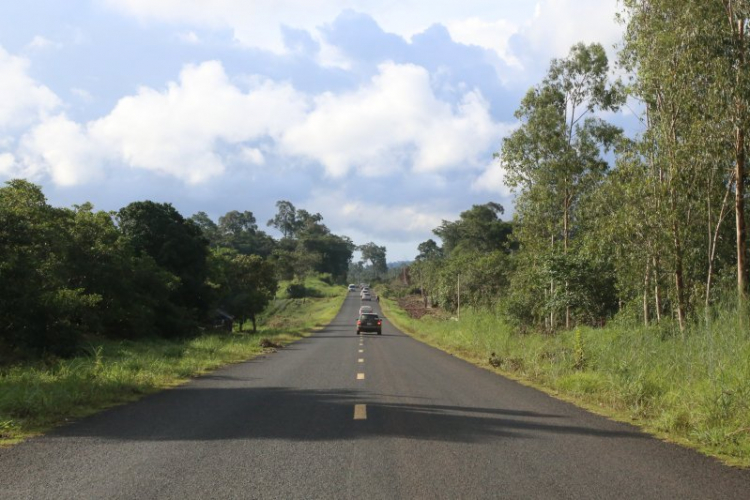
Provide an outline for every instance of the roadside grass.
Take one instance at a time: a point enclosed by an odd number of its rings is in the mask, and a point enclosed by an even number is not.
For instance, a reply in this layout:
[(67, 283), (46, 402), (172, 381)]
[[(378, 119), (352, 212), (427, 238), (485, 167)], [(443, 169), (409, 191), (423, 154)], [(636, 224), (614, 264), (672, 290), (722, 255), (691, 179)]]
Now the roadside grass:
[[(389, 320), (416, 338), (480, 366), (541, 389), (555, 396), (609, 417), (638, 425), (655, 436), (694, 448), (734, 466), (750, 467), (750, 335), (738, 323), (739, 315), (730, 310), (717, 312), (709, 325), (696, 323), (684, 336), (668, 324), (658, 327), (643, 327), (613, 324), (601, 329), (583, 327), (553, 335), (515, 333), (497, 312), (462, 310), (460, 322), (427, 316), (417, 320), (412, 318), (393, 301), (384, 299), (380, 301)], [(489, 363), (491, 355), (497, 368)]]
[[(323, 298), (307, 299), (281, 299), (284, 303), (275, 314), (266, 315), (256, 334), (246, 333), (209, 333), (193, 339), (173, 340), (155, 339), (132, 341), (98, 341), (89, 345), (81, 356), (69, 359), (52, 359), (30, 364), (0, 367), (0, 446), (14, 444), (56, 426), (91, 414), (111, 406), (135, 400), (145, 395), (184, 383), (191, 377), (205, 373), (225, 365), (244, 361), (265, 353), (259, 344), (262, 339), (268, 339), (273, 343), (285, 345), (310, 335), (314, 330), (328, 324), (339, 310), (346, 295), (344, 287), (328, 287), (324, 288), (330, 293)], [(311, 279), (310, 286), (320, 286)]]

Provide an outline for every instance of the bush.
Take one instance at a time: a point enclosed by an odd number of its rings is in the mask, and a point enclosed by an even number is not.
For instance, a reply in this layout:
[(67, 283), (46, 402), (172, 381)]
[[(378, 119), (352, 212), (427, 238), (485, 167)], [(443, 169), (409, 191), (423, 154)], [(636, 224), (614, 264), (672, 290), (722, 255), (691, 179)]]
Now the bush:
[(286, 291), (288, 298), (305, 298), (307, 290), (303, 283), (292, 283), (287, 286)]

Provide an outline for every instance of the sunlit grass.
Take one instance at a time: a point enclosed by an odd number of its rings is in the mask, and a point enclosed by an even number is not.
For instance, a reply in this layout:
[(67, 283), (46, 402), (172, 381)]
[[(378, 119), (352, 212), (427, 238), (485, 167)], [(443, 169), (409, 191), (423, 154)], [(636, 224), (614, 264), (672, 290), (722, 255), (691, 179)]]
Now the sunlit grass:
[(210, 334), (187, 340), (102, 341), (87, 347), (86, 354), (72, 359), (40, 362), (32, 366), (24, 365), (0, 368), (0, 445), (11, 444), (71, 419), (79, 418), (107, 407), (136, 399), (150, 393), (182, 383), (190, 377), (210, 371), (224, 365), (244, 361), (261, 353), (260, 340), (266, 337), (274, 343), (287, 344), (310, 334), (313, 330), (330, 323), (340, 308), (346, 295), (344, 287), (333, 287), (339, 292), (321, 299), (287, 300), (284, 308), (276, 314), (267, 317), (257, 333)]
[(730, 310), (716, 314), (710, 326), (696, 323), (684, 337), (668, 328), (610, 325), (603, 329), (579, 328), (577, 342), (575, 330), (552, 335), (514, 333), (497, 313), (462, 310), (460, 321), (448, 321), (429, 316), (416, 320), (409, 317), (393, 302), (383, 300), (382, 304), (390, 320), (415, 337), (489, 369), (495, 369), (487, 362), (492, 352), (500, 363), (497, 371), (609, 416), (639, 424), (649, 431), (721, 458), (728, 463), (750, 467), (750, 335), (738, 325), (737, 315)]

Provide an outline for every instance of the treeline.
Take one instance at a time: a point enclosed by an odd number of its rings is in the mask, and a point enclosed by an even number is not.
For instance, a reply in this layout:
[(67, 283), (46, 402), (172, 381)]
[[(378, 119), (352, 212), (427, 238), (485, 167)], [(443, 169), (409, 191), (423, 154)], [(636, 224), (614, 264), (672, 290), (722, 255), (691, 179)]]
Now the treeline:
[[(499, 305), (518, 326), (555, 330), (585, 323), (595, 325), (617, 314), (648, 324), (670, 322), (683, 332), (694, 318), (709, 319), (712, 307), (727, 300), (744, 306), (747, 290), (747, 132), (750, 127), (750, 39), (748, 33), (750, 2), (729, 0), (625, 0), (623, 15), (628, 29), (618, 58), (631, 77), (627, 82), (612, 82), (608, 58), (600, 44), (574, 46), (566, 58), (552, 61), (546, 77), (526, 94), (515, 114), (521, 125), (505, 139), (497, 156), (517, 197), (512, 239), (496, 241), (488, 251), (480, 251), (483, 236), (466, 234), (458, 247), (445, 229), (453, 224), (465, 227), (468, 211), (456, 223), (445, 223), (434, 232), (444, 240), (442, 248), (430, 240), (420, 245), (420, 257), (411, 272), (435, 302), (451, 307), (457, 299), (457, 274), (461, 274), (461, 303)], [(607, 119), (625, 106), (641, 120), (642, 129), (631, 138)], [(509, 249), (509, 240), (519, 247)]]
[(440, 247), (432, 238), (420, 244), (418, 248), (419, 254), (408, 270), (408, 280), (418, 286), (426, 305), (431, 304), (453, 311), (459, 307), (459, 299), (465, 305), (480, 307), (492, 307), (507, 292), (509, 275), (512, 264), (511, 252), (517, 249), (516, 243), (511, 240), (512, 224), (499, 218), (504, 212), (503, 207), (496, 203), (481, 204), (461, 213), (458, 221), (445, 221), (433, 231), (444, 243)]
[(40, 187), (23, 180), (12, 180), (0, 189), (0, 350), (7, 355), (74, 354), (82, 340), (98, 336), (129, 339), (152, 336), (173, 337), (192, 335), (231, 315), (241, 324), (256, 317), (274, 296), (280, 279), (302, 278), (309, 273), (326, 273), (331, 281), (344, 282), (355, 245), (347, 238), (335, 235), (322, 223), (322, 216), (297, 209), (288, 201), (277, 202), (278, 215), (267, 224), (279, 228), (285, 236), (277, 241), (259, 229), (252, 213), (231, 211), (214, 223), (204, 212), (185, 219), (170, 203), (134, 202), (116, 212), (95, 211), (89, 202), (69, 209), (50, 207)]

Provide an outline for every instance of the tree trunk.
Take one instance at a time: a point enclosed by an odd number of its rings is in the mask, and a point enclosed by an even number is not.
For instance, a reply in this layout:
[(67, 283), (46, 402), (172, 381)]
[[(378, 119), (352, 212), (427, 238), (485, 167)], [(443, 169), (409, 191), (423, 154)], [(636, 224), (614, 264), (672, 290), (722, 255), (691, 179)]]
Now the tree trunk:
[[(720, 229), (726, 214), (727, 203), (732, 185), (735, 179), (733, 174), (731, 179), (725, 191), (725, 193), (715, 227), (712, 235), (710, 226), (711, 222), (709, 216), (709, 241), (708, 268), (706, 284), (706, 290), (705, 305), (707, 309), (710, 304), (710, 294), (712, 286), (714, 267), (713, 266), (715, 259)], [(710, 203), (709, 205), (709, 215), (710, 213)]]
[[(735, 186), (736, 243), (737, 261), (737, 281), (738, 301), (742, 310), (746, 300), (747, 287), (746, 250), (746, 233), (744, 207), (744, 164), (746, 159), (745, 152), (745, 125), (746, 105), (741, 98), (735, 94), (734, 102), (735, 140)], [(723, 2), (727, 12), (727, 17), (737, 51), (735, 86), (735, 92), (741, 92), (742, 86), (742, 76), (746, 69), (745, 41), (746, 27), (746, 18), (735, 11), (734, 4), (731, 0)]]
[(673, 234), (675, 250), (675, 268), (674, 273), (677, 301), (677, 315), (680, 331), (684, 333), (685, 327), (686, 317), (685, 294), (684, 285), (683, 262), (681, 244), (679, 238), (679, 227), (675, 219), (673, 222)]
[(745, 303), (747, 286), (746, 281), (746, 234), (744, 208), (744, 168), (745, 158), (744, 131), (738, 126), (736, 133), (735, 158), (736, 160), (735, 171), (736, 185), (735, 194), (736, 232), (737, 264), (737, 277), (738, 297), (741, 303)]
[[(564, 234), (563, 232), (564, 240), (563, 245), (564, 249), (564, 253), (566, 256), (568, 252), (569, 226), (569, 194), (567, 185), (565, 191), (564, 214)], [(570, 307), (567, 301), (568, 290), (569, 284), (567, 278), (565, 284), (566, 301), (565, 324), (566, 331), (570, 329)]]
[(650, 319), (649, 317), (648, 294), (649, 289), (650, 285), (650, 261), (651, 260), (647, 259), (644, 281), (643, 304), (643, 309), (644, 325), (649, 326)]
[(255, 314), (252, 314), (251, 317), (253, 329), (253, 333), (257, 333), (256, 317)]
[(655, 312), (657, 324), (659, 324), (661, 320), (661, 313), (662, 309), (659, 282), (659, 261), (657, 257), (653, 257), (654, 279), (654, 290)]
[[(555, 327), (555, 314), (554, 307), (551, 306), (549, 316), (549, 330), (550, 332), (554, 331)], [(555, 291), (554, 283), (554, 279), (550, 279), (550, 301), (553, 301), (554, 297), (554, 289)], [(554, 245), (555, 239), (553, 234), (551, 241), (551, 252), (554, 253)]]
[(686, 316), (683, 264), (683, 254), (681, 244), (680, 226), (678, 220), (677, 194), (676, 177), (679, 170), (675, 150), (679, 142), (676, 127), (678, 112), (675, 107), (673, 102), (670, 107), (670, 130), (672, 142), (669, 155), (670, 159), (669, 194), (674, 252), (674, 269), (675, 289), (677, 301), (677, 307), (676, 311), (680, 330), (684, 336)]

